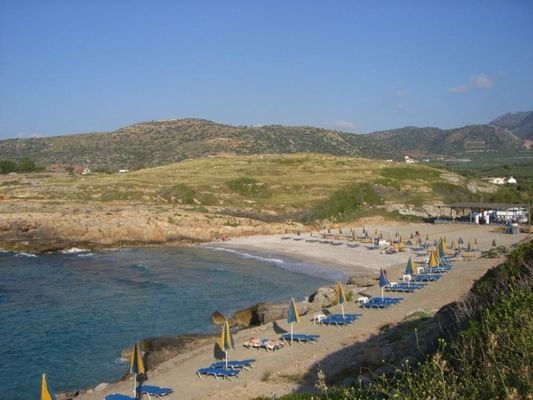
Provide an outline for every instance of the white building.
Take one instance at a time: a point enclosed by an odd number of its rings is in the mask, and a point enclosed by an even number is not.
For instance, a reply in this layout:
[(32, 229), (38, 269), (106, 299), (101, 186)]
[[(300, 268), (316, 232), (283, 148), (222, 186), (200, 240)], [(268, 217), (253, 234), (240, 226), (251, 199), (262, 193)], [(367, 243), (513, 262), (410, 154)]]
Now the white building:
[(512, 176), (508, 178), (507, 181), (508, 184), (517, 184), (517, 180), (513, 177)]

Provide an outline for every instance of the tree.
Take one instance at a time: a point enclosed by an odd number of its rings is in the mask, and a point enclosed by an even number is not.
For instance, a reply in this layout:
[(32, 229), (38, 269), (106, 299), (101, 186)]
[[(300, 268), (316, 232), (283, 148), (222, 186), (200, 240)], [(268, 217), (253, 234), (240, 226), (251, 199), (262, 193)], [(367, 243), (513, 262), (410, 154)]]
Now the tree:
[(33, 172), (37, 170), (37, 168), (34, 161), (29, 158), (24, 157), (24, 158), (19, 159), (16, 169), (19, 172)]
[(15, 172), (17, 169), (17, 164), (12, 161), (8, 160), (0, 160), (0, 174), (7, 174), (11, 172)]

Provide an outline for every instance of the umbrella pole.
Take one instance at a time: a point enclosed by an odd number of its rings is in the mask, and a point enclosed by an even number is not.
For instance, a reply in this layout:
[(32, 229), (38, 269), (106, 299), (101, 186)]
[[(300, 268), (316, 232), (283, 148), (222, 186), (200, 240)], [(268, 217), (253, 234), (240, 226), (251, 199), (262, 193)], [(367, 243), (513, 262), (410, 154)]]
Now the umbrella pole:
[(345, 317), (344, 306), (345, 305), (341, 304), (342, 314), (344, 320)]
[(381, 288), (382, 293), (382, 297), (381, 295), (382, 298), (382, 301), (384, 301), (384, 287)]
[(136, 398), (136, 386), (137, 384), (136, 379), (137, 375), (135, 372), (134, 377), (133, 393), (133, 397)]
[(293, 323), (291, 323), (291, 343), (290, 343), (292, 347), (293, 337)]
[(225, 367), (227, 370), (228, 366), (228, 359), (227, 355), (228, 357), (228, 353), (229, 352), (225, 351)]

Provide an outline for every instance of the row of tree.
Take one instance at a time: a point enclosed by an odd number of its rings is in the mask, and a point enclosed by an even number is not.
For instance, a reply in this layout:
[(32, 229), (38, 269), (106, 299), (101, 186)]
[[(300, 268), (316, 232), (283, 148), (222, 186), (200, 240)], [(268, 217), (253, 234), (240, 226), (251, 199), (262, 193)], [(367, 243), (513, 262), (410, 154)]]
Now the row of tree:
[(16, 162), (9, 160), (4, 160), (0, 159), (0, 174), (6, 174), (14, 172), (23, 172), (21, 173), (30, 172), (34, 172), (39, 170), (34, 161), (29, 158), (21, 158)]

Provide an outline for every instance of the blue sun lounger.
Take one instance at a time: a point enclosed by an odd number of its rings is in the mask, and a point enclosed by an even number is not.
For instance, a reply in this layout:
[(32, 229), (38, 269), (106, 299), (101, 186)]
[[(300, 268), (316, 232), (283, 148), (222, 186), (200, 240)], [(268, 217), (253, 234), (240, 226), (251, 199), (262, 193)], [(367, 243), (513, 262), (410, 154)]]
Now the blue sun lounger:
[[(253, 359), (245, 359), (247, 360), (237, 361), (228, 361), (227, 364), (227, 369), (248, 369), (253, 366), (253, 363), (257, 360)], [(224, 361), (221, 361), (211, 364), (210, 368), (226, 368), (226, 362)]]
[(355, 321), (356, 321), (360, 314), (345, 314), (344, 316), (341, 314), (333, 314), (329, 315), (320, 321), (320, 324), (327, 325), (345, 326), (349, 324), (351, 324)]
[[(320, 336), (320, 335), (295, 334), (294, 334), (292, 336), (292, 340), (294, 341), (298, 341), (299, 343), (303, 343), (316, 342)], [(286, 342), (290, 342), (291, 341), (291, 337), (290, 333), (286, 333), (282, 335), (281, 339)]]
[(151, 400), (153, 396), (154, 398), (159, 399), (172, 393), (174, 389), (168, 388), (163, 388), (158, 386), (148, 385), (139, 385), (136, 389), (137, 393), (140, 395), (141, 399), (143, 395), (146, 395)]
[[(237, 377), (241, 370), (240, 369), (236, 369), (214, 368), (210, 367), (208, 368), (201, 368), (196, 371), (197, 375), (201, 378), (202, 375), (211, 376), (215, 377), (216, 381), (220, 378), (224, 379), (225, 378), (230, 379), (233, 377)], [(119, 398), (115, 400), (120, 400)], [(115, 399), (110, 399), (113, 400)]]
[(409, 286), (409, 288), (407, 285), (403, 286), (398, 285), (396, 286), (389, 286), (384, 289), (385, 291), (389, 292), (412, 293), (419, 289), (420, 287), (413, 286)]
[(105, 397), (105, 400), (136, 400), (136, 399), (130, 396), (125, 395), (121, 394), (112, 394)]
[(442, 276), (442, 274), (420, 274), (414, 276), (413, 279), (416, 282), (430, 282), (439, 280)]
[(402, 299), (403, 298), (391, 298), (387, 297), (383, 298), (379, 297), (373, 297), (375, 298), (371, 298), (368, 302), (364, 303), (361, 304), (360, 307), (365, 308), (379, 308), (377, 309), (387, 308), (395, 304), (399, 303)]

